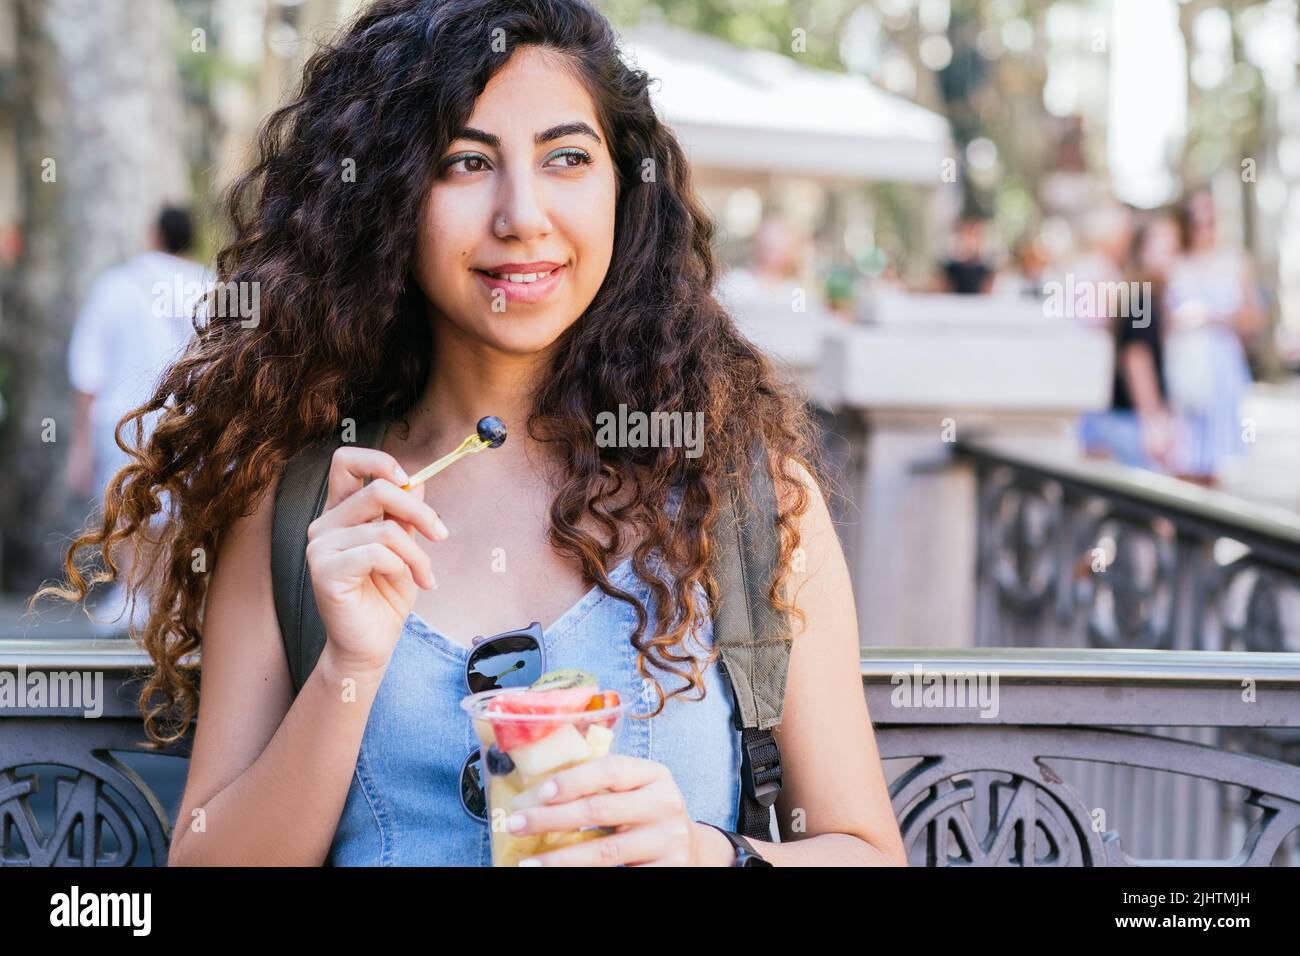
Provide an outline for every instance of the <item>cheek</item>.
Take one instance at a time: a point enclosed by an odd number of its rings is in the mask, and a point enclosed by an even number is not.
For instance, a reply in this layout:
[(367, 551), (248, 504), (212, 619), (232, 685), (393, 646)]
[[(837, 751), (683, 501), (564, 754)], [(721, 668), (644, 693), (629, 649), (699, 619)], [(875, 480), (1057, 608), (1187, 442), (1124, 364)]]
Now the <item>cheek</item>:
[(571, 236), (582, 268), (581, 273), (586, 283), (598, 286), (603, 280), (611, 260), (614, 240), (615, 204), (615, 188), (612, 180), (593, 182), (591, 191), (571, 206), (575, 213), (566, 218), (565, 231)]
[(421, 283), (430, 295), (442, 287), (450, 288), (457, 277), (457, 269), (468, 269), (474, 242), (473, 236), (466, 224), (472, 222), (471, 211), (461, 208), (462, 204), (435, 193), (429, 197), (421, 223), (417, 252), (417, 270)]

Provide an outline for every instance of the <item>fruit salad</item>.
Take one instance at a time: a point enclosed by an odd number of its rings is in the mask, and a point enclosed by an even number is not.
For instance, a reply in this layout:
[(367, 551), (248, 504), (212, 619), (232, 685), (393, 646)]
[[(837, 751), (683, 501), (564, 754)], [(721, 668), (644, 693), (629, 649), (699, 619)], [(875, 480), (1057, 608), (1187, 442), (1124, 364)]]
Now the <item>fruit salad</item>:
[(615, 691), (600, 689), (593, 675), (577, 669), (547, 672), (527, 689), (490, 690), (466, 698), (461, 704), (471, 716), (480, 744), (487, 794), (494, 866), (517, 866), (522, 858), (611, 833), (608, 828), (590, 828), (566, 833), (554, 832), (516, 836), (506, 829), (503, 822), (515, 811), (544, 803), (537, 790), (556, 772), (608, 754), (612, 747), (618, 722), (626, 706)]

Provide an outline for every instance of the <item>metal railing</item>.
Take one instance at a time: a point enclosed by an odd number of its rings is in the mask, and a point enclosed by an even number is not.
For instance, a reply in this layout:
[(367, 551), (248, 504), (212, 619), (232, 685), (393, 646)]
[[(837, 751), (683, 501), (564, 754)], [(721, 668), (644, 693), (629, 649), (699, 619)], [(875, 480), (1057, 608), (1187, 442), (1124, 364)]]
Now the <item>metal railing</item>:
[(137, 705), (138, 686), (153, 662), (130, 640), (4, 639), (0, 641), (0, 819), (0, 865), (51, 866), (165, 865), (193, 735), (164, 751), (150, 748)]
[(958, 456), (974, 465), (978, 487), (977, 646), (1138, 648), (1192, 650), (1300, 651), (1300, 514), (1110, 462), (1046, 459), (1005, 444), (958, 444)]
[[(878, 650), (862, 660), (864, 689), (891, 784), (893, 803), (913, 865), (1131, 866), (1146, 865), (1300, 865), (1300, 767), (1244, 751), (1242, 730), (1300, 728), (1300, 654), (1126, 650), (982, 649), (946, 651)], [(1175, 731), (1191, 728), (1212, 742), (1179, 739)]]
[[(891, 796), (914, 865), (1129, 865), (1208, 862), (1242, 865), (1296, 864), (1300, 805), (1300, 767), (1237, 750), (1231, 734), (1250, 728), (1300, 729), (1300, 654), (1159, 652), (1135, 650), (875, 650), (862, 660), (863, 687), (891, 784)], [(163, 865), (184, 780), (188, 742), (159, 754), (148, 749), (134, 699), (148, 657), (127, 641), (0, 641), (0, 865)], [(1178, 845), (1161, 832), (1183, 801), (1211, 811), (1183, 814), (1210, 824), (1202, 840), (1184, 841), (1189, 852), (1155, 858), (1141, 852), (1142, 845)], [(59, 709), (26, 693), (22, 708), (2, 696), (22, 675), (26, 683), (82, 691), (84, 699)], [(1151, 723), (1223, 734), (1218, 747), (1136, 730)], [(1132, 788), (1097, 792), (1096, 766), (1134, 775)], [(1136, 775), (1146, 773), (1171, 778), (1143, 790)], [(83, 716), (89, 703), (101, 716)]]

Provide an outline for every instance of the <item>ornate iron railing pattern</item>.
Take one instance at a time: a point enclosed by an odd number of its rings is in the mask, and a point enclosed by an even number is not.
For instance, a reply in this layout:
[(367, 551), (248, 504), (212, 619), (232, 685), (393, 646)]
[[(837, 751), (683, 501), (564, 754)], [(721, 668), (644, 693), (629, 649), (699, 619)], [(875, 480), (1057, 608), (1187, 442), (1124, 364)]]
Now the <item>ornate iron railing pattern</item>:
[(0, 680), (9, 674), (11, 690), (21, 676), (26, 683), (38, 674), (53, 688), (61, 675), (82, 675), (102, 681), (98, 696), (99, 717), (84, 717), (84, 707), (49, 707), (49, 701), (32, 706), (31, 694), (24, 694), (28, 706), (0, 706), (0, 866), (82, 866), (165, 865), (176, 807), (165, 808), (126, 755), (154, 755), (188, 759), (193, 733), (177, 744), (160, 750), (149, 747), (137, 705), (139, 681), (151, 661), (130, 641), (0, 640)]
[(958, 444), (957, 453), (976, 468), (978, 495), (977, 611), (976, 642), (979, 646), (1138, 648), (1285, 652), (1300, 650), (1300, 515), (1110, 462), (1054, 460), (1033, 456), (1005, 443)]
[[(1011, 650), (923, 651), (902, 649), (872, 652), (862, 663), (865, 694), (891, 778), (893, 803), (913, 865), (1300, 865), (1300, 766), (1143, 729), (1153, 725), (1224, 734), (1244, 728), (1300, 728), (1300, 654), (1118, 650)], [(955, 685), (964, 673), (996, 687), (996, 714), (974, 714), (971, 707), (907, 705), (913, 684)], [(1182, 786), (1127, 791), (1113, 786), (1118, 771), (1175, 778)], [(1132, 847), (1142, 842), (1162, 849), (1155, 858), (1138, 854)], [(1201, 801), (1214, 801), (1213, 815), (1189, 804), (1199, 791)], [(1178, 833), (1178, 827), (1202, 828), (1208, 818), (1212, 833)]]
[[(1157, 865), (1171, 861), (1144, 857), (1133, 851), (1143, 828), (1155, 827), (1171, 810), (1168, 797), (1152, 791), (1128, 807), (1088, 792), (1088, 778), (1077, 769), (1095, 765), (1143, 769), (1204, 782), (1218, 795), (1241, 790), (1240, 806), (1223, 799), (1219, 840), (1236, 842), (1219, 856), (1190, 856), (1178, 862), (1219, 862), (1241, 865), (1300, 862), (1296, 846), (1300, 815), (1300, 767), (1257, 756), (1134, 730), (1150, 723), (1225, 733), (1243, 728), (1300, 729), (1300, 654), (1180, 653), (1142, 651), (976, 649), (964, 651), (876, 650), (862, 660), (863, 688), (891, 780), (891, 795), (914, 865)], [(164, 807), (148, 783), (117, 755), (149, 753), (135, 704), (137, 682), (147, 658), (127, 642), (0, 642), (0, 672), (52, 673), (85, 670), (103, 674), (103, 716), (89, 719), (68, 708), (0, 709), (0, 863), (7, 865), (111, 865), (165, 863), (176, 806)], [(959, 706), (905, 706), (899, 688), (961, 673), (983, 678), (996, 691), (995, 715)], [(43, 827), (33, 802), (43, 786), (53, 791)], [(188, 742), (163, 752), (182, 759), (188, 755)], [(1249, 702), (1242, 697), (1243, 681), (1252, 689)]]

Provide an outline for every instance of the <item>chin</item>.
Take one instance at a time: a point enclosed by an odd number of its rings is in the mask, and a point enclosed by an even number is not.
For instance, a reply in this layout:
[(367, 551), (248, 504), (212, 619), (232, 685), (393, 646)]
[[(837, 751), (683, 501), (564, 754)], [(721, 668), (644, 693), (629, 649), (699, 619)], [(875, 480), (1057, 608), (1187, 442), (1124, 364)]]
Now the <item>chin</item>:
[(494, 315), (486, 326), (480, 328), (479, 333), (484, 341), (507, 354), (518, 356), (531, 355), (545, 350), (554, 344), (571, 325), (572, 321), (559, 320), (540, 315), (535, 317), (510, 316)]

